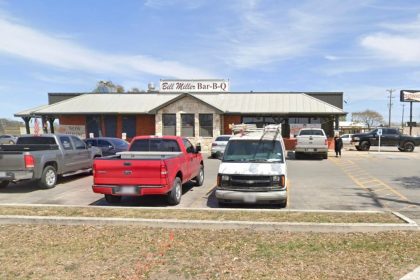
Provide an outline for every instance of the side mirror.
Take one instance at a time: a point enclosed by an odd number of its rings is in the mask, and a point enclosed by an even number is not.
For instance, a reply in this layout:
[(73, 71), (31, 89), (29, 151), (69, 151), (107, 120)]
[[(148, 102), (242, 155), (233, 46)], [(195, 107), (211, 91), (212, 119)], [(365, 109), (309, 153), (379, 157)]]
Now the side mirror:
[(109, 145), (108, 148), (108, 150), (113, 150), (114, 147), (111, 145)]
[(85, 146), (88, 148), (92, 148), (92, 144), (90, 143), (89, 143)]
[(201, 145), (197, 145), (195, 149), (196, 154), (197, 153), (201, 152)]
[(298, 135), (294, 134), (294, 138), (298, 137), (296, 136)]

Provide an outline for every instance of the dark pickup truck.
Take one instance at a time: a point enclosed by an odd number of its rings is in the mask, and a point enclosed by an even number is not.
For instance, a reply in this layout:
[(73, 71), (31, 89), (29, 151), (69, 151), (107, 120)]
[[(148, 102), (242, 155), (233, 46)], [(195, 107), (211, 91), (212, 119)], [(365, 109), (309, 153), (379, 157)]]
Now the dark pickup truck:
[(69, 175), (92, 170), (93, 160), (96, 157), (101, 156), (101, 152), (97, 147), (88, 148), (86, 144), (76, 136), (70, 135), (59, 135), (45, 134), (47, 135), (36, 136), (28, 135), (19, 137), (16, 145), (0, 145), (0, 188), (5, 188), (10, 182), (14, 183), (23, 180), (36, 180), (39, 187), (45, 189), (52, 188), (56, 185), (57, 179), (57, 175)]
[[(398, 129), (392, 128), (382, 128), (381, 142), (381, 146), (393, 146), (397, 147), (399, 151), (404, 152), (413, 152), (416, 146), (420, 146), (420, 137), (415, 137), (407, 135), (401, 134)], [(378, 129), (375, 129), (367, 133), (353, 134), (352, 137), (351, 144), (353, 144), (358, 151), (368, 151), (371, 146), (379, 146), (379, 140)]]

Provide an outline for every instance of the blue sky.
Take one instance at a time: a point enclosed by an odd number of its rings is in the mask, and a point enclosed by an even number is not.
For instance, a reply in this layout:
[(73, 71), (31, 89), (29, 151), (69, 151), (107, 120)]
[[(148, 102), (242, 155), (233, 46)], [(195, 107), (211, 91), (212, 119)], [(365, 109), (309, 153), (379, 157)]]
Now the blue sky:
[[(381, 1), (365, 0), (359, 1), (321, 0), (317, 1), (199, 0), (147, 0), (143, 1), (95, 0), (0, 0), (0, 117), (12, 118), (14, 113), (47, 103), (47, 92), (67, 92), (92, 91), (98, 80), (111, 80), (127, 88), (136, 87), (144, 90), (149, 82), (159, 83), (162, 78), (215, 78), (230, 79), (230, 91), (343, 91), (346, 100), (345, 111), (350, 112), (372, 109), (380, 112), (388, 120), (387, 95), (386, 89), (396, 89), (392, 117), (395, 122), (401, 121), (402, 107), (399, 98), (399, 89), (420, 89), (420, 1)], [(420, 121), (420, 104), (414, 104), (414, 118)]]

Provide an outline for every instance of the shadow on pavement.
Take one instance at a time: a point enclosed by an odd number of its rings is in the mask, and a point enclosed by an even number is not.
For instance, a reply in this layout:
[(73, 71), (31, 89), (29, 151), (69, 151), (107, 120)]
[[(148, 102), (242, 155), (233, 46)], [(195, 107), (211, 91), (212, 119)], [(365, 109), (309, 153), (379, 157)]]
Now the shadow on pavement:
[(420, 189), (420, 177), (418, 176), (413, 176), (409, 177), (400, 177), (393, 180), (398, 183), (402, 186), (407, 189)]

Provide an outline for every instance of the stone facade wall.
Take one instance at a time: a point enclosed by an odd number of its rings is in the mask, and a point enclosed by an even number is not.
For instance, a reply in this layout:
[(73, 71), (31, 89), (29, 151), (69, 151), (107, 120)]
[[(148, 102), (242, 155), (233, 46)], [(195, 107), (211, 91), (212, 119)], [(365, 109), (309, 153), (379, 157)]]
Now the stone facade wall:
[[(176, 135), (181, 136), (181, 114), (194, 114), (195, 118), (195, 137), (186, 137), (195, 145), (200, 142), (203, 152), (210, 152), (211, 148), (211, 144), (214, 138), (220, 135), (222, 124), (221, 116), (215, 109), (196, 99), (191, 97), (187, 96), (159, 110), (155, 116), (155, 131), (157, 136), (162, 136), (163, 126), (162, 118), (162, 114), (176, 114)], [(213, 114), (213, 137), (204, 137), (200, 136), (199, 114)]]

